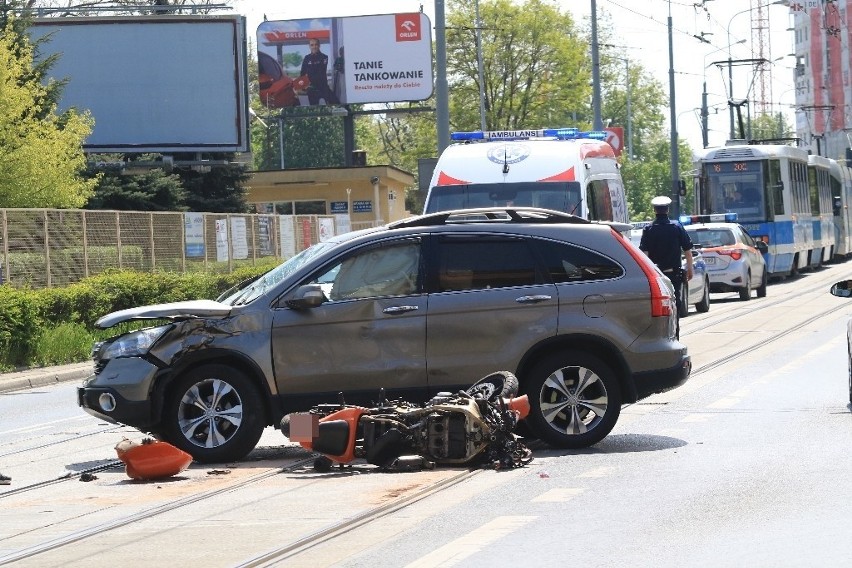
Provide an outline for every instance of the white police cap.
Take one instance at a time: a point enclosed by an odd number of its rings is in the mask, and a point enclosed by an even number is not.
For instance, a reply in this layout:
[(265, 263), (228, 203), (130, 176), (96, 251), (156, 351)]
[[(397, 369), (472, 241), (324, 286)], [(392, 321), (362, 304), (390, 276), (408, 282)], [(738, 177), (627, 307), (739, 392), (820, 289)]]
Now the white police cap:
[(672, 201), (670, 197), (664, 196), (658, 196), (652, 199), (651, 204), (654, 207), (669, 207)]

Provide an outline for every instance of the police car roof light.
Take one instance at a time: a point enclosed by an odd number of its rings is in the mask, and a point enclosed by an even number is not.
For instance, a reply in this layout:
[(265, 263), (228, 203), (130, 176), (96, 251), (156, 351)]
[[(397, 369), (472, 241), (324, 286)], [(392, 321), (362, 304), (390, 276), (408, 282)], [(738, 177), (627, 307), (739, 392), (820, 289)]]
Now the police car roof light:
[(687, 225), (695, 223), (723, 222), (730, 223), (736, 223), (738, 218), (737, 213), (730, 212), (726, 213), (701, 215), (683, 215), (678, 218), (679, 222), (683, 225)]
[(529, 130), (511, 130), (456, 132), (451, 133), (450, 137), (452, 141), (497, 140), (519, 140), (535, 138), (556, 138), (562, 140), (588, 139), (606, 141), (607, 133), (603, 131), (581, 131), (577, 128), (571, 127), (564, 128)]

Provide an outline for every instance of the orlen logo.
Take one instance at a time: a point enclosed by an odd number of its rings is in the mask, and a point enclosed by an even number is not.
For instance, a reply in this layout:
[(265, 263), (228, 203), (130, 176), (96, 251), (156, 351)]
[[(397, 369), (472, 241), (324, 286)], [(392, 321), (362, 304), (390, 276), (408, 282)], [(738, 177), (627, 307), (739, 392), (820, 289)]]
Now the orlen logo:
[(420, 13), (411, 13), (409, 14), (395, 14), (396, 32), (396, 42), (407, 41), (418, 41), (421, 39), (420, 22)]

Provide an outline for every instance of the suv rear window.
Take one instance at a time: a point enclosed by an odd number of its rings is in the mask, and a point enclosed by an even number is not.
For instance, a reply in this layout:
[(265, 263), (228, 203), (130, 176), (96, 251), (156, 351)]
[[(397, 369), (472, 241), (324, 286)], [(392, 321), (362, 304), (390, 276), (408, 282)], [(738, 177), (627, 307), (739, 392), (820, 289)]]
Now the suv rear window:
[(595, 252), (572, 245), (550, 241), (534, 240), (534, 245), (537, 251), (544, 261), (546, 269), (554, 283), (599, 280), (617, 278), (623, 275), (623, 268), (616, 262)]
[(533, 256), (526, 241), (522, 239), (509, 239), (501, 237), (441, 237), (438, 253), (438, 285), (440, 291), (467, 290), (531, 285), (541, 283)]

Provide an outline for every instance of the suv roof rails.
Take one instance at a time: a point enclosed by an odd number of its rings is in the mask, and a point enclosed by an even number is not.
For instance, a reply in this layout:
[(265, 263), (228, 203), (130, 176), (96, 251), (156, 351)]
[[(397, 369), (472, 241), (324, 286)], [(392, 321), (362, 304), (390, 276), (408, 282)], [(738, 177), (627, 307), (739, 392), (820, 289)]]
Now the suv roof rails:
[(547, 209), (518, 207), (520, 208), (481, 208), (444, 211), (405, 219), (388, 224), (390, 229), (411, 227), (434, 226), (456, 223), (480, 223), (484, 222), (493, 223), (507, 222), (514, 223), (553, 224), (559, 223), (588, 224), (592, 222), (574, 215)]

